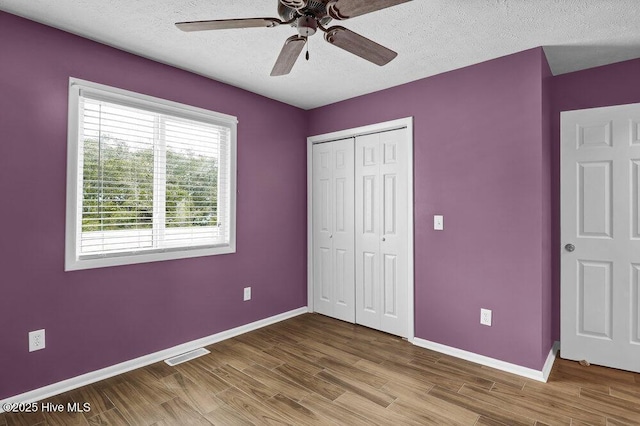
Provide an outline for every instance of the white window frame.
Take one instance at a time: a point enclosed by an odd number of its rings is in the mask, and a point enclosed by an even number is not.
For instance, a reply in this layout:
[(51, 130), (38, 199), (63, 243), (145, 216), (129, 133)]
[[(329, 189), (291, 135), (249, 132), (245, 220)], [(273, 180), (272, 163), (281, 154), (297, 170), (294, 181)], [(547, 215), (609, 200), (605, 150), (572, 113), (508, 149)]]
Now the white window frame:
[[(236, 253), (236, 197), (237, 165), (237, 117), (133, 92), (75, 78), (69, 78), (67, 162), (67, 184), (65, 250), (65, 271), (78, 270), (179, 259), (223, 254)], [(214, 246), (157, 250), (150, 252), (129, 252), (87, 257), (80, 257), (77, 252), (81, 230), (80, 221), (80, 197), (82, 193), (82, 180), (79, 175), (80, 157), (79, 147), (81, 131), (79, 104), (81, 93), (92, 93), (115, 102), (133, 105), (182, 117), (219, 124), (230, 128), (230, 138), (229, 149), (230, 153), (229, 210), (229, 244)]]

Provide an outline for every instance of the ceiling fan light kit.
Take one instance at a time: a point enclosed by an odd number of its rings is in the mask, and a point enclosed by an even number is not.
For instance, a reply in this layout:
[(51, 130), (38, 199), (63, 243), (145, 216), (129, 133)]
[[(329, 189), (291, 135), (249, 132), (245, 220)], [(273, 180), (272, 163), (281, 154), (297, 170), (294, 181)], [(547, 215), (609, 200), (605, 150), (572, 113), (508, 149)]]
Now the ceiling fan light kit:
[(296, 22), (296, 26), (298, 31), (301, 36), (308, 37), (314, 35), (318, 27), (318, 21), (312, 16), (306, 15), (298, 18)]
[(265, 27), (269, 28), (281, 25), (290, 25), (296, 28), (299, 34), (287, 39), (271, 72), (271, 76), (280, 76), (289, 74), (308, 40), (319, 29), (325, 33), (325, 40), (331, 44), (377, 65), (384, 66), (396, 57), (397, 53), (361, 35), (340, 26), (325, 27), (333, 20), (344, 20), (408, 2), (413, 0), (278, 0), (278, 13), (281, 18), (253, 18), (179, 22), (175, 25), (183, 31), (190, 32), (195, 31), (216, 30)]

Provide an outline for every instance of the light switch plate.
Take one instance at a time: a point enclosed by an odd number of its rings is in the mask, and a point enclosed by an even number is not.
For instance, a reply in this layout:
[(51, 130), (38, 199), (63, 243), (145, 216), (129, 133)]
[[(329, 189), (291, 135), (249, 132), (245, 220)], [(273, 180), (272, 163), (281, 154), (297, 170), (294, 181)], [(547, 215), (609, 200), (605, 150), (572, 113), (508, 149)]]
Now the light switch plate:
[(443, 230), (444, 228), (443, 219), (443, 215), (434, 215), (434, 230)]

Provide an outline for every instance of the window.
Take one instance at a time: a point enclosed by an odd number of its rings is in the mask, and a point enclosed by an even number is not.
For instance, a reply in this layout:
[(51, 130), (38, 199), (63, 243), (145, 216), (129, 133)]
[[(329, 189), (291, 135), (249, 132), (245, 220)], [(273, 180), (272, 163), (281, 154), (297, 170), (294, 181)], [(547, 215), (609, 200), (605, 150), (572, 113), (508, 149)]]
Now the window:
[(69, 124), (67, 186), (67, 223), (65, 271), (235, 252), (236, 118), (193, 107), (71, 78), (69, 94)]

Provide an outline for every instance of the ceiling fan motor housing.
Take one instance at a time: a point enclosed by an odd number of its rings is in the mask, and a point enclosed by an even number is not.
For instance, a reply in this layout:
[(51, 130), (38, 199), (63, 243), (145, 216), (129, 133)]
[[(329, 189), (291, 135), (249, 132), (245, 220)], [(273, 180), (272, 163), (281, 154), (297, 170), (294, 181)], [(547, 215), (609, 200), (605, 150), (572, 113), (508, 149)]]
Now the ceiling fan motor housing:
[(306, 3), (306, 1), (302, 0), (280, 0), (281, 3), (290, 8), (299, 9), (304, 7)]
[[(278, 13), (282, 20), (286, 22), (301, 16), (308, 16), (315, 17), (322, 25), (326, 25), (332, 19), (328, 15), (326, 6), (329, 0), (309, 0), (305, 2), (301, 2), (300, 0), (278, 0)], [(298, 4), (306, 4), (302, 7), (297, 7)], [(298, 24), (293, 24), (291, 25), (295, 26)]]

